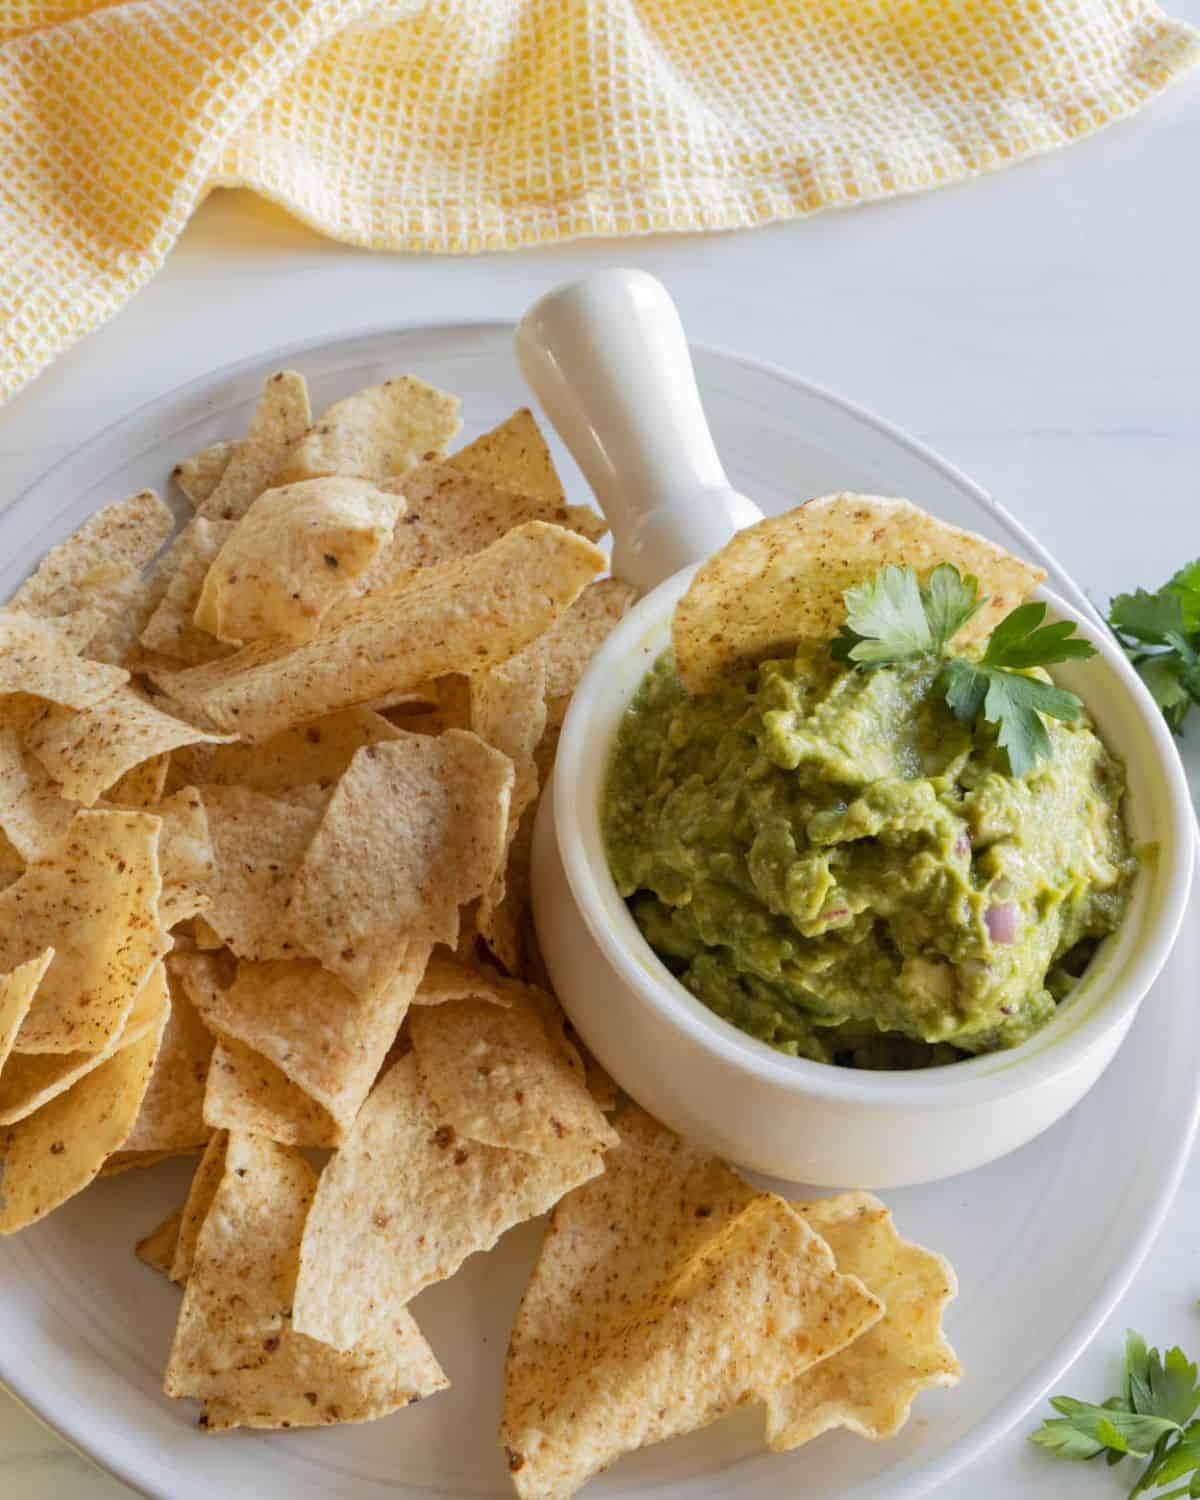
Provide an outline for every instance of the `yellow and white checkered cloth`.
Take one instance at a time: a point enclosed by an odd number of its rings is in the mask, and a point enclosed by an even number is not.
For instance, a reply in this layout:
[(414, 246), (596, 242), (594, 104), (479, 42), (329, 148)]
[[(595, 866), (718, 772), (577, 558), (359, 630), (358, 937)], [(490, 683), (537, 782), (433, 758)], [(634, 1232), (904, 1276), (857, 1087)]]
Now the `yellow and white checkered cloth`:
[(158, 269), (192, 211), (212, 186), (248, 185), (331, 236), (379, 249), (459, 252), (524, 246), (586, 235), (743, 227), (950, 182), (1063, 144), (1132, 112), (1198, 59), (1200, 38), (1146, 0), (407, 0), (385, 6), (365, 0), (0, 0), (0, 400), (13, 392), (71, 342), (109, 317)]

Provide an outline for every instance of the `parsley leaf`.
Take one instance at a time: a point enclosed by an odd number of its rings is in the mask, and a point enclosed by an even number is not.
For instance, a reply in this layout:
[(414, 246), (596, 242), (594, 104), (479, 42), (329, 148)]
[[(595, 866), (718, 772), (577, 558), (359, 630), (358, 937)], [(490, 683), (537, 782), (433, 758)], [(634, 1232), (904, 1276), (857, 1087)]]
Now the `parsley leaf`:
[[(1007, 753), (1013, 775), (1025, 776), (1053, 747), (1044, 720), (1046, 716), (1069, 722), (1079, 717), (1083, 705), (1075, 695), (1027, 673), (1034, 668), (1096, 654), (1092, 645), (1076, 635), (1069, 620), (1045, 624), (1046, 605), (1032, 601), (1016, 608), (996, 626), (979, 661), (950, 654), (935, 679), (935, 686), (960, 722), (971, 724), (981, 717), (998, 727), (998, 743)], [(864, 582), (844, 591), (848, 619), (831, 645), (833, 656), (865, 670), (922, 658), (946, 657), (950, 641), (983, 606), (976, 576), (962, 576), (954, 565), (943, 563), (933, 569), (927, 586), (921, 587), (912, 568), (889, 565)]]
[[(1157, 1490), (1157, 1500), (1177, 1500), (1200, 1496), (1200, 1421), (1192, 1419), (1200, 1404), (1197, 1368), (1177, 1346), (1163, 1356), (1136, 1332), (1127, 1333), (1123, 1392), (1098, 1406), (1059, 1395), (1050, 1402), (1059, 1415), (1043, 1422), (1030, 1439), (1057, 1459), (1084, 1461), (1104, 1455), (1110, 1466), (1131, 1456), (1146, 1462), (1130, 1493), (1130, 1500)], [(1183, 1478), (1189, 1482), (1168, 1492), (1161, 1488)]]
[(847, 608), (847, 620), (842, 639), (847, 641), (846, 658), (865, 668), (876, 667), (918, 657), (935, 651), (934, 641), (921, 590), (912, 569), (889, 565), (864, 582), (845, 590), (843, 595)]
[(1180, 568), (1168, 582), (1154, 593), (1141, 589), (1112, 598), (1108, 622), (1175, 734), (1181, 733), (1192, 705), (1200, 702), (1200, 558)]

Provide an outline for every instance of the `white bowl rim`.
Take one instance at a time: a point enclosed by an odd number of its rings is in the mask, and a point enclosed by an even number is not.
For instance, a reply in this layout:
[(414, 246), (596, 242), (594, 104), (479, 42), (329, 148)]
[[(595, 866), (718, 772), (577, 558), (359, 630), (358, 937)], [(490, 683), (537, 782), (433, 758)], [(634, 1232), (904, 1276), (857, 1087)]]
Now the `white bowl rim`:
[(783, 1054), (710, 1011), (670, 973), (635, 927), (627, 945), (601, 916), (601, 883), (617, 894), (606, 864), (599, 873), (585, 851), (582, 824), (599, 813), (566, 793), (586, 747), (592, 702), (602, 694), (615, 666), (635, 651), (637, 642), (671, 610), (699, 564), (668, 577), (635, 605), (601, 646), (580, 681), (564, 719), (553, 776), (555, 830), (568, 883), (588, 929), (621, 978), (662, 1020), (718, 1059), (770, 1085), (825, 1099), (901, 1108), (920, 1102), (933, 1108), (962, 1104), (964, 1094), (980, 1105), (1022, 1092), (1070, 1069), (1110, 1030), (1128, 1023), (1171, 953), (1187, 910), (1197, 844), (1191, 798), (1186, 776), (1161, 711), (1107, 629), (1043, 585), (1032, 594), (1060, 617), (1070, 619), (1116, 675), (1149, 738), (1170, 805), (1170, 822), (1179, 835), (1171, 841), (1165, 898), (1147, 936), (1107, 1003), (1093, 1008), (1049, 1045), (1039, 1045), (1039, 1033), (1015, 1048), (925, 1069), (884, 1071), (850, 1069)]

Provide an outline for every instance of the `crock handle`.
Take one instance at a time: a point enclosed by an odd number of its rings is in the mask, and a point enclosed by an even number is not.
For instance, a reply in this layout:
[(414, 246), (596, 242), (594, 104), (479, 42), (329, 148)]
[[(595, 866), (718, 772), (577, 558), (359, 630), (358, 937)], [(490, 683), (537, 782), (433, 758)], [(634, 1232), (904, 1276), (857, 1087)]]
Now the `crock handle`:
[(588, 481), (613, 531), (613, 573), (645, 592), (675, 572), (719, 550), (735, 532), (762, 518), (761, 510), (729, 485), (704, 415), (680, 316), (664, 286), (644, 271), (612, 268), (553, 290), (529, 307), (516, 332), (516, 351), (524, 376)]

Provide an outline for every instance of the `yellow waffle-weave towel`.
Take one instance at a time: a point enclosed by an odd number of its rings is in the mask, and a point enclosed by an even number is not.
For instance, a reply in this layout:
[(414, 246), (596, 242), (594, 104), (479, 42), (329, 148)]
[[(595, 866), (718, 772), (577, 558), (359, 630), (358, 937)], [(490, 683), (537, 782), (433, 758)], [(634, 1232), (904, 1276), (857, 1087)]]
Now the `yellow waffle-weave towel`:
[(415, 0), (383, 6), (363, 0), (0, 0), (0, 400), (15, 390), (71, 342), (110, 316), (157, 270), (196, 205), (212, 186), (248, 185), (334, 237), (381, 249), (458, 252), (523, 246), (585, 235), (742, 227), (946, 183), (1064, 144), (1133, 111), (1198, 59), (1200, 38), (1146, 0)]

